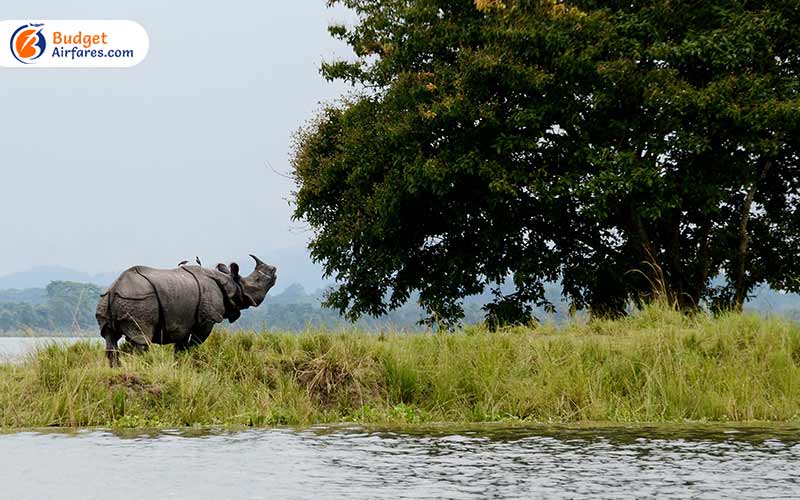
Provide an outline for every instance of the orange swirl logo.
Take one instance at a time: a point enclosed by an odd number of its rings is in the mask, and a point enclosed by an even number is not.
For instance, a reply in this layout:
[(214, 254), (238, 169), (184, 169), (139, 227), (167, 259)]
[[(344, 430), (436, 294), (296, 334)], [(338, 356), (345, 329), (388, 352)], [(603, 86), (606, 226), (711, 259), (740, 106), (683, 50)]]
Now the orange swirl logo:
[(44, 35), (41, 33), (43, 24), (28, 24), (20, 27), (12, 34), (10, 45), (11, 51), (15, 58), (22, 63), (31, 64), (45, 52), (46, 42)]

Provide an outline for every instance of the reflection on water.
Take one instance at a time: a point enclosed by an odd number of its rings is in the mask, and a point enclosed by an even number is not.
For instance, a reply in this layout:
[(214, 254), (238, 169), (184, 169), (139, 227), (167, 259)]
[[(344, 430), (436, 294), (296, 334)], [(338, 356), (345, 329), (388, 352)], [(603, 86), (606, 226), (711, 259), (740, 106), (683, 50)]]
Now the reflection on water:
[(300, 430), (275, 430), (167, 432), (132, 432), (84, 431), (76, 433), (48, 433), (28, 432), (0, 435), (0, 482), (4, 498), (57, 498), (61, 499), (156, 498), (218, 499), (283, 498), (797, 498), (800, 494), (800, 435), (795, 428), (780, 428), (765, 430), (739, 427), (729, 430), (678, 427), (652, 429), (584, 429), (544, 428), (409, 432), (332, 428)]

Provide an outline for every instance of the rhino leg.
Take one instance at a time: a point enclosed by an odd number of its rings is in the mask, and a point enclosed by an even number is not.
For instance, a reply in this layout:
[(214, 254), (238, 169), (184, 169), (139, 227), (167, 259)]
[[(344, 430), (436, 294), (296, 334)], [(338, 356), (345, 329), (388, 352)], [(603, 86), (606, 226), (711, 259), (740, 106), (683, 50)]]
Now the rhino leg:
[(188, 338), (175, 344), (175, 350), (176, 354), (180, 352), (186, 351), (201, 345), (208, 337), (213, 329), (214, 323), (208, 323), (195, 327)]
[(121, 321), (120, 327), (126, 339), (138, 352), (142, 353), (148, 351), (150, 344), (152, 343), (155, 327), (142, 323), (131, 320)]
[(101, 336), (106, 340), (106, 353), (109, 363), (112, 368), (119, 364), (118, 355), (117, 344), (122, 335), (118, 332), (112, 329), (109, 325), (104, 325), (101, 331)]

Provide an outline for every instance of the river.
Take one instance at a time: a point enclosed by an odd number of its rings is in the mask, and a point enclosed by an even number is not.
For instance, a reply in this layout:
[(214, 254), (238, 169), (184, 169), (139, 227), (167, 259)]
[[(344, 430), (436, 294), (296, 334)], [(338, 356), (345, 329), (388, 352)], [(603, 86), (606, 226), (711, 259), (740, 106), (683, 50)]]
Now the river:
[(620, 498), (798, 498), (800, 494), (800, 446), (797, 429), (699, 428), (482, 428), (453, 431), (434, 429), (411, 432), (333, 427), (298, 430), (115, 432), (100, 430), (72, 432), (21, 432), (0, 435), (0, 482), (3, 499), (150, 499), (365, 498)]
[(18, 361), (26, 354), (33, 351), (36, 347), (43, 346), (53, 343), (71, 343), (83, 340), (88, 340), (94, 342), (101, 342), (102, 340), (99, 336), (95, 337), (71, 337), (67, 336), (53, 337), (38, 337), (29, 336), (25, 337), (0, 337), (0, 362), (11, 362)]

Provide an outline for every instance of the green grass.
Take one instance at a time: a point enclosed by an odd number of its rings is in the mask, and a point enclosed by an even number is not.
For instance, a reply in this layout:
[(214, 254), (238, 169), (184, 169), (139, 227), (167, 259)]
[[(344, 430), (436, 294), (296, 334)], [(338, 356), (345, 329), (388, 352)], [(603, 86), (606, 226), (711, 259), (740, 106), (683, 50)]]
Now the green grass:
[(800, 422), (800, 325), (784, 320), (734, 314), (716, 318), (700, 315), (689, 317), (655, 306), (624, 320), (576, 322), (561, 326), (549, 325), (491, 333), (473, 327), (454, 334), (375, 334), (355, 331), (342, 333), (308, 331), (301, 334), (216, 332), (203, 346), (189, 354), (176, 357), (170, 348), (155, 347), (146, 355), (122, 355), (122, 368), (108, 369), (101, 344), (82, 341), (70, 346), (52, 345), (42, 348), (21, 363), (0, 365), (0, 426), (10, 428), (61, 426), (162, 427), (220, 425), (270, 426), (341, 422), (387, 424), (469, 423), (494, 421), (564, 423), (578, 422), (647, 423), (698, 421), (731, 422), (755, 421)]

